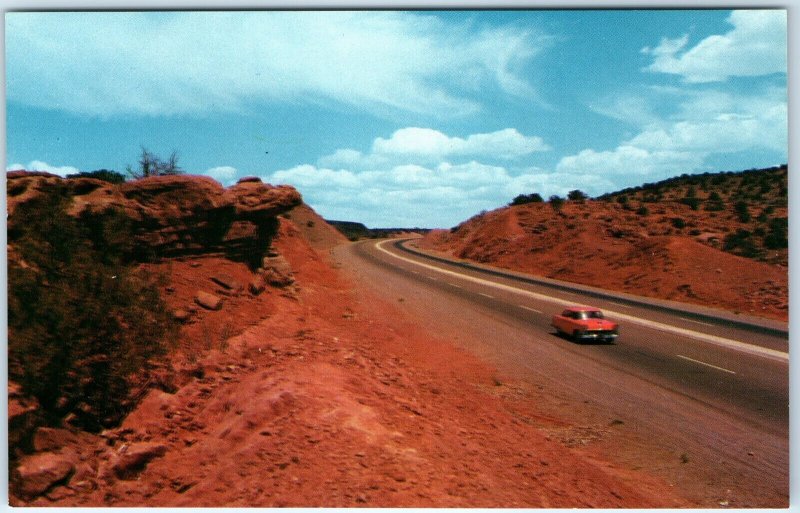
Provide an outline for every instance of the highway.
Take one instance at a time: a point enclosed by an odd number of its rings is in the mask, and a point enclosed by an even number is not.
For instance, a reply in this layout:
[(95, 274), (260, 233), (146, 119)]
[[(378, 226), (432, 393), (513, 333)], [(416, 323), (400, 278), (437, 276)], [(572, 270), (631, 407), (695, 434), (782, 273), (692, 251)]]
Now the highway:
[[(385, 298), (403, 298), (399, 304), (437, 336), (446, 337), (502, 371), (547, 390), (561, 413), (575, 403), (573, 422), (586, 424), (604, 419), (623, 424), (616, 446), (610, 440), (607, 447), (620, 463), (657, 474), (683, 490), (685, 496), (707, 507), (782, 507), (789, 502), (789, 396), (788, 331), (786, 324), (599, 290), (461, 262), (451, 262), (419, 253), (406, 241), (365, 241), (337, 248), (334, 254), (339, 263)], [(613, 344), (578, 343), (556, 335), (550, 324), (551, 315), (574, 303), (602, 307), (607, 317), (620, 323), (620, 338)]]

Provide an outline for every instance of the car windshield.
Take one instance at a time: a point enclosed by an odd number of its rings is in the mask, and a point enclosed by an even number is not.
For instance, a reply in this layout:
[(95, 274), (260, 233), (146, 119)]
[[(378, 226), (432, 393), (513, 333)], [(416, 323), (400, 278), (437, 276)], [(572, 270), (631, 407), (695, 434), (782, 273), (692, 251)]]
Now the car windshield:
[(581, 311), (579, 314), (579, 318), (582, 319), (602, 319), (603, 315), (601, 311), (597, 310), (593, 311)]

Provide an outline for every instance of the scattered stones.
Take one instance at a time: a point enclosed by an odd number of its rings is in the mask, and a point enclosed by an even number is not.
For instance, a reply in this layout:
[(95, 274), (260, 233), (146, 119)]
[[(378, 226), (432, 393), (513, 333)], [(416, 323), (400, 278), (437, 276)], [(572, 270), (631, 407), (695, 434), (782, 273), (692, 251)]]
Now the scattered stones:
[(198, 291), (194, 301), (200, 306), (206, 309), (211, 310), (217, 310), (221, 309), (222, 305), (222, 299), (215, 295), (207, 292), (202, 291)]
[(75, 462), (68, 456), (46, 452), (37, 454), (24, 458), (16, 469), (17, 477), (15, 485), (20, 496), (30, 499), (43, 494), (57, 484), (64, 482), (75, 472)]

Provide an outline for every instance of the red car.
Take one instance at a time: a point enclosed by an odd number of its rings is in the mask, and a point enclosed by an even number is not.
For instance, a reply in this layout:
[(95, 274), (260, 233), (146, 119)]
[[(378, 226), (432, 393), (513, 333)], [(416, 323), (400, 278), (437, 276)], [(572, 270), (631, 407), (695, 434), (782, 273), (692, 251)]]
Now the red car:
[(604, 318), (602, 311), (594, 307), (580, 306), (574, 306), (566, 309), (559, 315), (554, 315), (551, 323), (558, 333), (566, 335), (576, 340), (600, 340), (606, 342), (612, 342), (618, 337), (619, 331), (618, 324)]

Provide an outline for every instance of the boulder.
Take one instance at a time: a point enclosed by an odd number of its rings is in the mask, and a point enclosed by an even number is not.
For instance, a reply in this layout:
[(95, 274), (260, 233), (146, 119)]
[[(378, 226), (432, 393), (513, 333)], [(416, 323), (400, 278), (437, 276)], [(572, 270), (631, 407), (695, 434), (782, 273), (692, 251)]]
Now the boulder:
[(173, 312), (174, 319), (181, 323), (186, 323), (192, 318), (192, 314), (189, 310), (178, 309)]
[(16, 470), (16, 478), (14, 482), (17, 493), (28, 500), (44, 493), (54, 486), (67, 480), (75, 472), (75, 465), (74, 456), (61, 455), (48, 452), (36, 454), (23, 458)]
[(194, 300), (197, 304), (206, 309), (211, 310), (217, 310), (221, 309), (222, 303), (222, 299), (216, 295), (206, 292), (199, 290)]
[(289, 186), (274, 186), (254, 181), (241, 181), (224, 192), (225, 199), (234, 205), (237, 218), (245, 219), (262, 219), (276, 216), (302, 203), (302, 197), (297, 190)]
[(262, 263), (264, 271), (264, 280), (272, 286), (281, 288), (290, 285), (295, 281), (292, 275), (292, 271), (291, 266), (287, 260), (281, 255), (263, 257)]
[(76, 434), (69, 430), (65, 429), (44, 427), (40, 427), (36, 431), (33, 438), (33, 444), (35, 451), (40, 452), (52, 451), (60, 449), (65, 446), (70, 445), (77, 445), (79, 442), (79, 438)]
[(161, 457), (166, 453), (167, 447), (161, 444), (148, 442), (142, 442), (121, 446), (112, 465), (112, 469), (116, 476), (121, 479), (131, 479), (136, 477), (151, 461), (157, 457)]
[(253, 295), (256, 296), (260, 295), (266, 288), (264, 277), (262, 274), (258, 274), (249, 282), (248, 287), (249, 292)]
[(235, 293), (241, 292), (243, 288), (242, 284), (238, 282), (235, 278), (228, 274), (224, 273), (220, 273), (211, 277), (211, 280), (226, 289), (231, 291)]
[(267, 269), (264, 274), (264, 278), (270, 285), (274, 287), (283, 288), (293, 284), (295, 280), (292, 276), (285, 274), (279, 272), (273, 269)]

